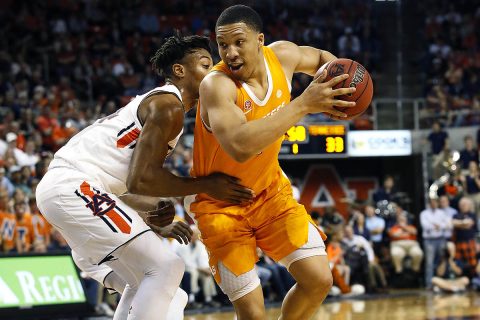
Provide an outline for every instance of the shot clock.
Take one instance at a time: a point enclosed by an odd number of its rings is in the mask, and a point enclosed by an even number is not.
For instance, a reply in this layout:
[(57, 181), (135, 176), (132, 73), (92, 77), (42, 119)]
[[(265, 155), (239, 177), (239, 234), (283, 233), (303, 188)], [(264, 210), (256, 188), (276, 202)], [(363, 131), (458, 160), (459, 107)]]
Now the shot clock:
[(298, 124), (290, 128), (287, 132), (281, 148), (279, 158), (281, 159), (324, 158), (347, 157), (347, 124), (331, 123), (311, 123), (309, 124)]

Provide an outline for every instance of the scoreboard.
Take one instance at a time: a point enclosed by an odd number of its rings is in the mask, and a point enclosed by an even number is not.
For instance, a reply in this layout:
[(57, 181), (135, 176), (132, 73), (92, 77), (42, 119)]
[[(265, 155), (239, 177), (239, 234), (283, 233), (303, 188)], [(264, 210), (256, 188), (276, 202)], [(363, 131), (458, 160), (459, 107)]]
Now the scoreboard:
[(280, 151), (279, 159), (297, 159), (320, 158), (331, 158), (346, 157), (348, 153), (347, 135), (348, 123), (342, 123), (337, 122), (333, 123), (322, 123), (300, 124), (291, 127), (287, 132)]

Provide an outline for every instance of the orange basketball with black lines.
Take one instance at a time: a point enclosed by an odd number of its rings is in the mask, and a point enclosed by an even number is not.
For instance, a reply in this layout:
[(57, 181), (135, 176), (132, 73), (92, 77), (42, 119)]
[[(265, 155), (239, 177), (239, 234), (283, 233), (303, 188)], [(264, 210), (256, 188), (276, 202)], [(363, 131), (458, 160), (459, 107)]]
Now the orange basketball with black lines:
[(327, 71), (327, 76), (324, 82), (328, 81), (337, 76), (347, 73), (349, 74), (349, 78), (333, 87), (333, 89), (353, 87), (356, 87), (356, 92), (350, 95), (344, 95), (335, 98), (347, 101), (355, 101), (357, 106), (348, 108), (344, 107), (335, 107), (340, 111), (344, 112), (348, 115), (345, 120), (353, 119), (364, 113), (367, 110), (371, 103), (373, 95), (373, 83), (369, 72), (359, 63), (350, 59), (341, 58), (333, 60), (321, 67), (317, 72), (316, 77), (320, 75), (326, 67)]

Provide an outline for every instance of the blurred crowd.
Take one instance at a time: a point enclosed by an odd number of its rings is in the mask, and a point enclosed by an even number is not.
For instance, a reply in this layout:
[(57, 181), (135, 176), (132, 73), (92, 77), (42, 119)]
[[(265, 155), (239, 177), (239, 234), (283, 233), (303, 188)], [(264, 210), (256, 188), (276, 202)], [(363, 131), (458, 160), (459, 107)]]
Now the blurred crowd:
[(427, 78), (426, 97), (426, 107), (421, 116), (427, 126), (435, 119), (441, 119), (444, 126), (463, 126), (480, 124), (480, 78), (478, 74), (480, 70), (480, 6), (474, 5), (474, 1), (435, 1), (422, 2), (425, 9), (425, 32), (427, 48), (425, 62)]
[[(0, 3), (1, 30), (0, 51), (0, 255), (70, 250), (58, 231), (47, 223), (38, 211), (34, 197), (36, 186), (48, 167), (53, 155), (68, 139), (98, 118), (108, 115), (127, 103), (131, 97), (151, 89), (162, 82), (153, 72), (148, 61), (164, 37), (179, 29), (184, 34), (203, 34), (214, 40), (214, 24), (219, 11), (235, 1), (179, 1), (121, 1), (105, 0), (19, 1), (7, 0)], [(478, 150), (472, 137), (465, 137), (465, 149), (460, 154), (461, 171), (439, 191), (440, 201), (433, 199), (423, 213), (409, 213), (396, 198), (393, 178), (388, 176), (369, 203), (357, 204), (353, 200), (348, 217), (344, 217), (333, 208), (327, 208), (323, 216), (313, 211), (311, 216), (328, 235), (327, 251), (335, 283), (331, 295), (353, 295), (368, 292), (383, 292), (392, 287), (425, 285), (436, 290), (458, 291), (470, 284), (478, 283), (477, 215), (480, 204), (480, 178), (478, 170)], [(480, 11), (467, 10), (460, 2), (439, 1), (426, 17), (426, 33), (429, 40), (429, 85), (427, 97), (428, 111), (440, 114), (443, 125), (467, 125), (480, 123), (480, 91), (477, 37)], [(310, 1), (253, 1), (249, 4), (259, 11), (265, 23), (266, 43), (283, 39), (327, 49), (337, 55), (358, 60), (370, 71), (377, 71), (380, 48), (375, 32), (376, 26), (370, 3), (365, 1), (320, 1), (313, 6)], [(185, 247), (169, 241), (173, 250), (185, 260), (186, 270), (182, 285), (189, 295), (189, 308), (215, 307), (228, 302), (216, 285), (210, 273), (205, 249), (196, 234), (191, 244)], [(267, 301), (281, 301), (294, 283), (286, 269), (259, 251), (257, 268)], [(192, 163), (191, 141), (184, 139), (164, 165), (179, 175), (187, 176)], [(436, 125), (429, 140), (439, 165), (438, 178), (445, 173), (442, 156), (448, 148), (448, 134)], [(310, 77), (295, 76), (291, 95), (296, 96), (308, 85)], [(98, 296), (98, 285), (91, 280), (89, 286), (94, 287), (91, 300), (107, 314), (112, 312)], [(188, 219), (181, 204), (176, 201), (178, 219)], [(320, 115), (310, 117), (312, 121), (330, 121)], [(418, 284), (419, 274), (424, 274), (424, 282)]]
[[(0, 40), (0, 138), (5, 140), (8, 132), (20, 133), (23, 139), (35, 142), (34, 152), (57, 149), (70, 137), (95, 119), (111, 113), (128, 102), (133, 96), (151, 89), (162, 82), (152, 71), (149, 60), (164, 38), (178, 29), (184, 34), (199, 34), (209, 36), (215, 44), (214, 25), (219, 11), (235, 1), (173, 1), (97, 1), (93, 0), (73, 1), (19, 1), (7, 0), (0, 3), (1, 29), (3, 36)], [(281, 39), (290, 40), (300, 44), (308, 44), (328, 50), (338, 55), (355, 59), (361, 62), (371, 71), (375, 70), (380, 50), (375, 33), (375, 25), (370, 6), (363, 1), (335, 1), (335, 12), (329, 9), (334, 1), (321, 1), (312, 9), (310, 1), (296, 1), (294, 10), (288, 1), (251, 1), (251, 5), (263, 16), (267, 43)], [(298, 76), (293, 81), (293, 96), (298, 95), (310, 82), (310, 77)], [(215, 61), (220, 60), (215, 53)]]
[[(480, 193), (465, 193), (453, 204), (449, 196), (441, 192), (430, 198), (428, 206), (418, 214), (408, 212), (400, 197), (402, 193), (396, 190), (394, 180), (391, 176), (386, 176), (382, 187), (373, 194), (371, 202), (360, 204), (351, 203), (347, 217), (343, 216), (332, 207), (326, 209), (323, 215), (313, 212), (312, 216), (317, 223), (328, 234), (327, 251), (334, 279), (333, 295), (353, 295), (363, 293), (384, 292), (391, 288), (410, 288), (423, 287), (438, 292), (462, 292), (470, 287), (480, 289), (480, 248), (477, 240), (480, 206), (476, 201)], [(477, 173), (476, 184), (480, 188), (480, 177)]]

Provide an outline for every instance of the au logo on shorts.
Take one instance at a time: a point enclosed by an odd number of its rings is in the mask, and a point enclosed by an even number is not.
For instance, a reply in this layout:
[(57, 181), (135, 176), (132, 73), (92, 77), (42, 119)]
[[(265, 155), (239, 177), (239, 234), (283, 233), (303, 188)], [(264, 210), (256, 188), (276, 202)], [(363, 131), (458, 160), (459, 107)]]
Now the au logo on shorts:
[(80, 185), (80, 192), (76, 189), (75, 194), (86, 202), (86, 207), (92, 211), (93, 215), (99, 217), (113, 232), (118, 233), (119, 231), (126, 234), (130, 234), (131, 229), (132, 219), (128, 216), (124, 210), (117, 206), (116, 201), (111, 198), (107, 193), (102, 193), (98, 190), (90, 186), (90, 184), (85, 181)]

